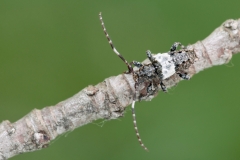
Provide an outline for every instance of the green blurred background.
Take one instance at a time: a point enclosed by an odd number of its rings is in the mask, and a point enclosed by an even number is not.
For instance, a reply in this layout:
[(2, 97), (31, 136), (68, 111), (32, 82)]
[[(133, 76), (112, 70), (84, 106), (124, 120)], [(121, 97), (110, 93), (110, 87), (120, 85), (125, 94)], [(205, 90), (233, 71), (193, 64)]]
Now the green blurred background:
[[(118, 1), (114, 0), (103, 1), (79, 0), (41, 0), (37, 1), (25, 0), (0, 0), (0, 121), (7, 120), (15, 122), (35, 108), (40, 109), (57, 103), (70, 97), (90, 84), (96, 84), (111, 76), (117, 75), (126, 70), (126, 66), (111, 50), (100, 25), (98, 14), (101, 10), (108, 31), (116, 47), (128, 61), (136, 60), (141, 61), (146, 58), (145, 52), (148, 48), (154, 53), (168, 51), (173, 42), (179, 41), (186, 45), (203, 39), (226, 20), (231, 18), (235, 19), (240, 18), (240, 0), (219, 1), (207, 0), (196, 1), (186, 0), (182, 1), (150, 0), (131, 1), (127, 0)], [(145, 151), (139, 146), (133, 127), (130, 107), (127, 108), (125, 116), (118, 120), (106, 121), (102, 120), (86, 125), (58, 138), (48, 148), (37, 152), (22, 154), (11, 159), (16, 160), (64, 159), (104, 160), (108, 159), (121, 160), (137, 159), (141, 160), (150, 159), (173, 160), (240, 160), (240, 108), (239, 103), (240, 83), (240, 55), (235, 55), (229, 64), (211, 68), (195, 76), (189, 81), (184, 81), (172, 89), (166, 94), (161, 93), (150, 102), (143, 102), (135, 104), (139, 130), (143, 141), (150, 151), (149, 153)]]

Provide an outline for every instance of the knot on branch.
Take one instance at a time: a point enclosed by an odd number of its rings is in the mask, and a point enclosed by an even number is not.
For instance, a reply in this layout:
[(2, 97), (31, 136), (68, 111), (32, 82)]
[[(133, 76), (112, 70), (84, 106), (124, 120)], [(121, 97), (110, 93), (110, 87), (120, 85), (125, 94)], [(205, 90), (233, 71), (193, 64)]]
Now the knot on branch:
[(39, 148), (44, 148), (48, 147), (49, 141), (50, 143), (50, 138), (48, 134), (44, 131), (38, 131), (40, 132), (33, 133), (32, 137), (32, 141), (37, 147), (37, 148), (41, 149)]

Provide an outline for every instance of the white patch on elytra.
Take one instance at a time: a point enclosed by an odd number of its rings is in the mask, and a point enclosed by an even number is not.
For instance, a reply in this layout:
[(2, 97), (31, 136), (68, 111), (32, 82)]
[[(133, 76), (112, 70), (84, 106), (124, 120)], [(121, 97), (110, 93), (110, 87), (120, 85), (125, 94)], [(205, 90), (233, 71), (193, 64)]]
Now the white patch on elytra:
[(174, 61), (173, 63), (171, 56), (167, 53), (163, 53), (165, 54), (158, 53), (160, 54), (157, 54), (153, 56), (162, 66), (162, 68), (163, 80), (173, 75), (176, 72), (175, 69)]

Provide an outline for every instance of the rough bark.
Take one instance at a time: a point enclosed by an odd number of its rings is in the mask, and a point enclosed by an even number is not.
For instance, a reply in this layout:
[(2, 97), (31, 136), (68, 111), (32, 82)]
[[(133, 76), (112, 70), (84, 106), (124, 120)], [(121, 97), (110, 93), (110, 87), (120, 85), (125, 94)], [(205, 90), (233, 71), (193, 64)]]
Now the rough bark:
[[(35, 109), (15, 123), (11, 123), (7, 120), (2, 122), (0, 125), (0, 160), (4, 160), (19, 154), (32, 151), (39, 150), (48, 146), (49, 143), (59, 135), (76, 128), (92, 122), (93, 121), (99, 119), (115, 119), (123, 116), (125, 108), (132, 103), (134, 92), (135, 94), (134, 81), (131, 74), (120, 74), (120, 75), (107, 78), (102, 82), (94, 86), (89, 86), (84, 89), (72, 97), (53, 106), (43, 108), (42, 110)], [(207, 68), (217, 65), (228, 63), (232, 57), (232, 55), (240, 52), (240, 19), (236, 20), (228, 20), (215, 30), (212, 34), (202, 41), (199, 41), (192, 45), (189, 45), (188, 48), (194, 49), (199, 59), (187, 71), (191, 76)], [(178, 75), (173, 75), (163, 83), (169, 88), (177, 84), (181, 80)], [(150, 100), (154, 97), (147, 97), (146, 100)], [(148, 64), (148, 59), (143, 62)]]

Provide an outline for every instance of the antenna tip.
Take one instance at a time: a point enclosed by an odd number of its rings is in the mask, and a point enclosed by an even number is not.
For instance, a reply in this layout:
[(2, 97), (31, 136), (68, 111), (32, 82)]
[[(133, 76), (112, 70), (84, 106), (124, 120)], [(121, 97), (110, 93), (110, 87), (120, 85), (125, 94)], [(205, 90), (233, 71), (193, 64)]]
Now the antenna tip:
[(102, 13), (100, 11), (99, 15), (100, 17)]

